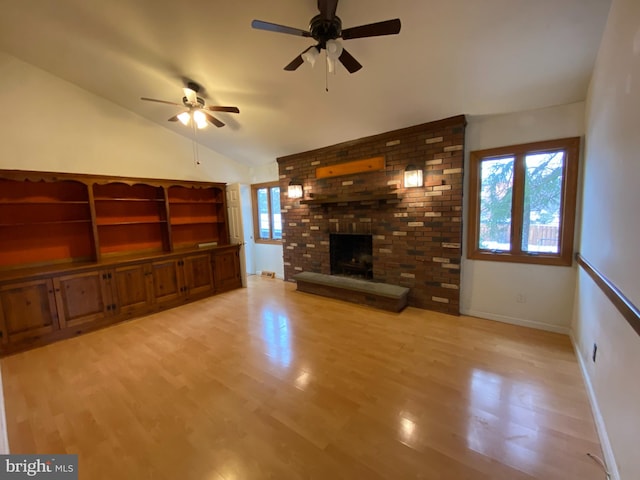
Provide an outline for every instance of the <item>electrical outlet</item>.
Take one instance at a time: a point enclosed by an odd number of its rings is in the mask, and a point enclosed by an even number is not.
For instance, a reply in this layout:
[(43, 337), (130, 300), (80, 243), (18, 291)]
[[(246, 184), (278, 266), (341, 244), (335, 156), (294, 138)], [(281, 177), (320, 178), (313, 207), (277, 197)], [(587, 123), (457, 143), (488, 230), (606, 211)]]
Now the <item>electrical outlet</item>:
[(597, 348), (598, 348), (596, 343), (594, 343), (593, 346), (592, 360), (595, 364), (596, 360), (597, 352)]
[(525, 294), (519, 293), (516, 297), (516, 302), (519, 303), (526, 303), (527, 299)]

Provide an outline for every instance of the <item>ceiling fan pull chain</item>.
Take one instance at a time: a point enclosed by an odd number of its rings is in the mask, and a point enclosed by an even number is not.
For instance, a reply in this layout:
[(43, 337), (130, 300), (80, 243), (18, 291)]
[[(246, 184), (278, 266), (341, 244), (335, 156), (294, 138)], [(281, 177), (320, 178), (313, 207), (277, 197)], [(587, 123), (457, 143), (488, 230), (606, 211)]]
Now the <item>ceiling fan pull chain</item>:
[(328, 64), (326, 60), (325, 62), (325, 90), (328, 94), (329, 90), (328, 85), (328, 77), (329, 79), (328, 70)]
[(192, 126), (194, 134), (194, 137), (192, 141), (193, 155), (194, 161), (194, 165), (200, 165), (198, 148), (197, 139), (197, 129), (195, 123), (196, 122), (192, 122)]

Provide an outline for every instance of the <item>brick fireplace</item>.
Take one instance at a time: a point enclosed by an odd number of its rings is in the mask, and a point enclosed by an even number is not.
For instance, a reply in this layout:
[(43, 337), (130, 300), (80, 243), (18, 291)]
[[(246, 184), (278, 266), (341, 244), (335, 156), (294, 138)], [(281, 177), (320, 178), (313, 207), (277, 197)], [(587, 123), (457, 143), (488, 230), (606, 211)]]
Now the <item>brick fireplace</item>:
[[(461, 256), (464, 131), (466, 123), (463, 115), (318, 149), (279, 158), (283, 231), (284, 271), (286, 281), (302, 271), (331, 274), (331, 238), (338, 236), (370, 236), (372, 258), (369, 279), (410, 288), (409, 305), (459, 315), (460, 260)], [(324, 178), (316, 178), (316, 168), (335, 166), (348, 162), (382, 156), (384, 160), (384, 170)], [(418, 165), (424, 169), (425, 187), (403, 188), (403, 174), (408, 165)], [(286, 192), (290, 181), (301, 182), (305, 190), (303, 199), (288, 199)], [(364, 260), (352, 258), (354, 262)]]

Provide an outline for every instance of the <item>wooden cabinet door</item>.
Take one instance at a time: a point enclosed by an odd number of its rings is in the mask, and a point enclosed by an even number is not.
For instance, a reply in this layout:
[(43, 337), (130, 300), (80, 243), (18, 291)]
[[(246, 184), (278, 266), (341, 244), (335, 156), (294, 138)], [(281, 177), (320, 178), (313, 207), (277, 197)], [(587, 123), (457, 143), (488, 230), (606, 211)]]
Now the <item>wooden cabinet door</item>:
[(61, 328), (67, 328), (101, 319), (111, 314), (114, 309), (111, 294), (106, 281), (107, 273), (103, 271), (92, 271), (67, 275), (54, 278), (55, 293)]
[(212, 257), (215, 287), (216, 291), (224, 291), (241, 287), (240, 265), (238, 249), (226, 250), (214, 253)]
[(55, 298), (53, 290), (53, 282), (49, 279), (43, 279), (0, 286), (0, 326), (2, 334), (2, 343), (15, 343), (40, 337), (59, 329)]
[(154, 301), (158, 303), (171, 302), (177, 300), (185, 294), (186, 288), (184, 285), (182, 270), (177, 259), (163, 260), (155, 261), (151, 263), (152, 292)]
[(153, 301), (152, 283), (148, 281), (150, 276), (152, 275), (150, 266), (146, 264), (140, 264), (126, 266), (116, 267), (109, 273), (112, 292), (117, 300), (113, 304), (117, 313), (129, 314), (138, 311), (146, 310), (150, 306)]
[(195, 255), (185, 256), (180, 262), (182, 266), (183, 270), (187, 295), (197, 295), (207, 293), (213, 291), (213, 279), (211, 265), (211, 257), (208, 253)]

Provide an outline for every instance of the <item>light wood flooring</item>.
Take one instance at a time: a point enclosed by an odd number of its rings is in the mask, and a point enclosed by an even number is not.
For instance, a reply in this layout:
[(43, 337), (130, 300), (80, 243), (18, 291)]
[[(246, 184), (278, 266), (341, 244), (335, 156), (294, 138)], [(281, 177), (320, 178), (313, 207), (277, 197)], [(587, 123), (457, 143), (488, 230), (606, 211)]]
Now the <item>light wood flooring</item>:
[(252, 276), (248, 287), (1, 360), (10, 450), (15, 453), (79, 453), (80, 480), (117, 480), (386, 479), (523, 479), (604, 480), (602, 468), (585, 454), (602, 456), (583, 381), (568, 337), (469, 317), (456, 317), (410, 308), (396, 314), (294, 291), (294, 284)]

